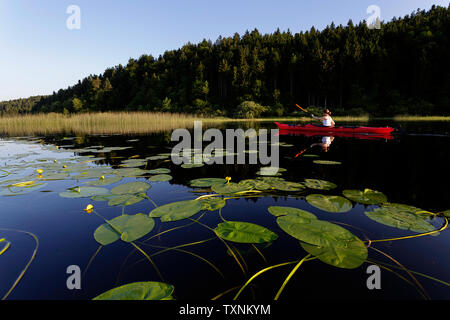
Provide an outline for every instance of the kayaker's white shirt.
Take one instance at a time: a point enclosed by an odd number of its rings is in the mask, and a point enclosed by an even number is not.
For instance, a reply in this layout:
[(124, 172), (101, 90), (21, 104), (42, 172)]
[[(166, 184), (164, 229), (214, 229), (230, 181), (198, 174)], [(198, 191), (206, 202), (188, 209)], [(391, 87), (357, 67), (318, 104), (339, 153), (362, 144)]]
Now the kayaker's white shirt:
[(331, 143), (331, 137), (327, 136), (324, 136), (322, 139), (322, 143), (327, 146), (329, 146)]
[(326, 116), (322, 123), (323, 123), (323, 126), (328, 127), (332, 126), (332, 120), (331, 116), (327, 115), (329, 116)]

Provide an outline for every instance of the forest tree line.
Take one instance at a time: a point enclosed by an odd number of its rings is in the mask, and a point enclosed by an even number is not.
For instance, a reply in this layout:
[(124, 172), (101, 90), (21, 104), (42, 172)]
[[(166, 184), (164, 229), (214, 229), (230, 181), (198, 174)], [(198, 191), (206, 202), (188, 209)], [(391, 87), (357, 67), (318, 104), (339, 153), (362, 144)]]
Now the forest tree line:
[(72, 86), (46, 96), (0, 102), (0, 113), (56, 112), (63, 113), (110, 111), (159, 111), (193, 113), (210, 116), (236, 116), (238, 107), (244, 101), (253, 101), (263, 106), (263, 115), (279, 116), (288, 115), (296, 110), (295, 103), (305, 106), (328, 107), (336, 114), (369, 114), (375, 116), (390, 116), (398, 114), (437, 115), (450, 115), (450, 74), (449, 70), (450, 44), (450, 7), (433, 6), (429, 11), (418, 10), (402, 18), (395, 18), (388, 22), (381, 22), (381, 29), (369, 29), (364, 21), (356, 25), (350, 20), (346, 26), (331, 24), (319, 32), (313, 27), (308, 31), (293, 34), (289, 31), (262, 35), (256, 30), (224, 38), (220, 37), (214, 42), (204, 40), (197, 44), (188, 43), (179, 49), (167, 51), (156, 59), (150, 55), (143, 55), (137, 59), (129, 59), (127, 66), (120, 65), (106, 69), (102, 75), (90, 75)]

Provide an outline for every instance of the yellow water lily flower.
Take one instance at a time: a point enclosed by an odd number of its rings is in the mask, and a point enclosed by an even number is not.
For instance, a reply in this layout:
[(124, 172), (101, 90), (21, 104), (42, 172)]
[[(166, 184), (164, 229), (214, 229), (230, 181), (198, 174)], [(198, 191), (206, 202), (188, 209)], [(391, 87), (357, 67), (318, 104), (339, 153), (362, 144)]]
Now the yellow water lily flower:
[(63, 168), (67, 168), (67, 166), (65, 165), (63, 165)]
[(56, 149), (59, 149), (59, 146), (56, 146)]
[(55, 158), (54, 163), (57, 163), (57, 160)]
[(80, 193), (81, 193), (81, 191), (80, 187), (78, 187), (77, 192)]
[(105, 180), (105, 178), (106, 177), (102, 176), (101, 175), (100, 180)]
[(88, 206), (84, 209), (83, 210), (88, 213), (92, 213), (94, 206), (92, 204), (88, 204), (90, 205), (86, 205)]
[(35, 171), (39, 174), (42, 174), (43, 173), (43, 169), (38, 169)]
[(227, 177), (225, 179), (227, 182), (228, 184), (231, 179), (231, 177)]

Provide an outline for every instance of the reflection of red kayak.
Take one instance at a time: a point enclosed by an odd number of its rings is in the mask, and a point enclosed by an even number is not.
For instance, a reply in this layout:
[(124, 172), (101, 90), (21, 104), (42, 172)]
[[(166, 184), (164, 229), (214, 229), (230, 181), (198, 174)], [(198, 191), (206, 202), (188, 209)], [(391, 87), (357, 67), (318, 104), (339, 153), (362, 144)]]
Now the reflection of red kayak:
[(338, 133), (361, 134), (371, 134), (386, 135), (391, 133), (395, 129), (391, 127), (372, 127), (356, 126), (326, 127), (308, 124), (304, 125), (292, 124), (283, 124), (276, 122), (274, 123), (282, 130), (309, 132), (328, 134), (331, 133)]
[(326, 136), (345, 137), (349, 137), (354, 138), (371, 140), (382, 139), (387, 139), (389, 140), (394, 138), (391, 134), (363, 134), (353, 133), (331, 132), (313, 132), (294, 130), (286, 130), (282, 129), (279, 131), (279, 135), (295, 135), (299, 136), (299, 135), (308, 137), (319, 136)]

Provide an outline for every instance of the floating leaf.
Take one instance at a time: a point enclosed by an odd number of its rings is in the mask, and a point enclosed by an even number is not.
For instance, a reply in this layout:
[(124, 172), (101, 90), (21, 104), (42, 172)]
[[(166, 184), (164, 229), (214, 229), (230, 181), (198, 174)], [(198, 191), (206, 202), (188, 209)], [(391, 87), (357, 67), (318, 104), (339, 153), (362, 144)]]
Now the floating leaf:
[(110, 193), (118, 195), (123, 194), (130, 194), (145, 193), (151, 186), (150, 184), (143, 182), (137, 181), (135, 182), (131, 182), (122, 184), (112, 189)]
[(216, 234), (222, 239), (234, 242), (243, 243), (257, 243), (272, 242), (278, 238), (277, 234), (271, 231), (266, 228), (252, 223), (245, 222), (229, 221), (221, 223), (214, 229)]
[(447, 210), (443, 212), (443, 215), (448, 218), (450, 218), (450, 210)]
[(166, 155), (157, 155), (155, 156), (151, 156), (144, 159), (147, 160), (162, 160), (167, 159), (170, 157)]
[(238, 184), (245, 187), (249, 189), (254, 189), (263, 191), (271, 188), (271, 185), (267, 183), (262, 180), (252, 179), (247, 179), (239, 182)]
[(113, 184), (121, 181), (122, 179), (122, 177), (118, 176), (114, 176), (110, 177), (106, 177), (103, 179), (101, 179), (93, 181), (88, 182), (87, 185), (92, 186), (104, 186)]
[(153, 229), (155, 224), (154, 220), (146, 215), (141, 213), (134, 215), (129, 215), (125, 214), (117, 217), (98, 227), (94, 233), (94, 237), (96, 241), (103, 245), (107, 245), (112, 243), (119, 239), (126, 242), (131, 242), (140, 238), (146, 235)]
[(159, 182), (170, 181), (173, 177), (171, 175), (165, 174), (160, 174), (153, 176), (148, 179), (150, 181), (155, 182)]
[(225, 184), (226, 182), (226, 180), (222, 178), (198, 178), (200, 179), (195, 179), (190, 181), (191, 186), (196, 187), (210, 187), (215, 184)]
[(200, 200), (202, 203), (202, 210), (214, 211), (222, 208), (226, 205), (226, 201), (224, 199), (216, 197), (208, 197)]
[(365, 189), (364, 191), (356, 190), (344, 190), (343, 193), (344, 196), (353, 201), (364, 204), (378, 204), (387, 202), (387, 197), (382, 193), (381, 192), (369, 189)]
[(94, 298), (93, 300), (165, 300), (171, 297), (174, 290), (173, 286), (165, 283), (157, 282), (135, 282), (118, 287), (110, 290)]
[(305, 179), (305, 186), (312, 189), (324, 190), (328, 190), (333, 189), (337, 187), (336, 184), (333, 183), (328, 181), (316, 179)]
[(212, 185), (211, 189), (215, 192), (219, 194), (227, 195), (245, 191), (251, 190), (251, 188), (247, 186), (243, 185), (239, 185), (238, 183), (229, 182), (225, 184), (216, 184)]
[(117, 169), (112, 173), (114, 173), (123, 177), (138, 177), (140, 176), (148, 173), (148, 170), (144, 170), (137, 168), (120, 168), (122, 169)]
[(82, 186), (84, 187), (80, 187), (70, 188), (68, 191), (59, 193), (60, 196), (66, 198), (83, 198), (109, 194), (109, 190), (105, 188), (95, 187), (86, 187)]
[(316, 219), (315, 215), (307, 211), (296, 208), (283, 206), (271, 206), (267, 209), (271, 214), (277, 217), (287, 215), (294, 215), (299, 217), (303, 217), (309, 219)]
[(319, 155), (311, 154), (303, 154), (302, 157), (317, 158), (319, 157)]
[(370, 211), (365, 212), (366, 216), (375, 221), (382, 224), (404, 230), (408, 230), (420, 233), (434, 231), (435, 227), (424, 219), (427, 219), (421, 214), (416, 214), (418, 213), (425, 212), (420, 209), (415, 207), (400, 204), (390, 203), (384, 203), (380, 208), (376, 208)]
[(344, 241), (341, 243), (338, 242), (330, 246), (316, 246), (305, 243), (301, 243), (302, 248), (309, 253), (318, 258), (323, 262), (339, 268), (352, 269), (356, 268), (363, 264), (368, 255), (367, 249), (363, 242), (354, 235), (353, 239)]
[(148, 170), (148, 173), (151, 174), (167, 174), (171, 172), (171, 170), (167, 168), (158, 168), (156, 169)]
[(338, 196), (329, 195), (315, 194), (310, 195), (306, 196), (306, 201), (313, 206), (322, 210), (329, 212), (346, 212), (352, 209), (352, 203), (345, 198)]
[(144, 200), (144, 197), (140, 196), (141, 195), (129, 194), (126, 194), (122, 195), (117, 195), (109, 199), (108, 200), (108, 205), (111, 206), (115, 206), (119, 205), (124, 206), (129, 206), (140, 202)]
[(290, 214), (277, 218), (277, 222), (281, 229), (293, 237), (301, 241), (302, 247), (307, 251), (317, 257), (322, 261), (337, 267), (351, 269), (359, 266), (367, 259), (367, 249), (362, 241), (347, 230), (339, 226), (329, 222), (316, 219), (310, 219), (303, 216), (289, 215)]
[(188, 218), (194, 215), (199, 212), (202, 208), (202, 202), (197, 200), (187, 200), (183, 201), (173, 202), (153, 209), (150, 213), (150, 217), (160, 217), (162, 222), (176, 221)]
[(201, 167), (205, 165), (202, 163), (198, 164), (194, 163), (184, 163), (186, 164), (182, 164), (181, 167), (187, 169)]
[(337, 161), (323, 160), (315, 160), (312, 162), (316, 164), (329, 165), (339, 165), (342, 163)]

